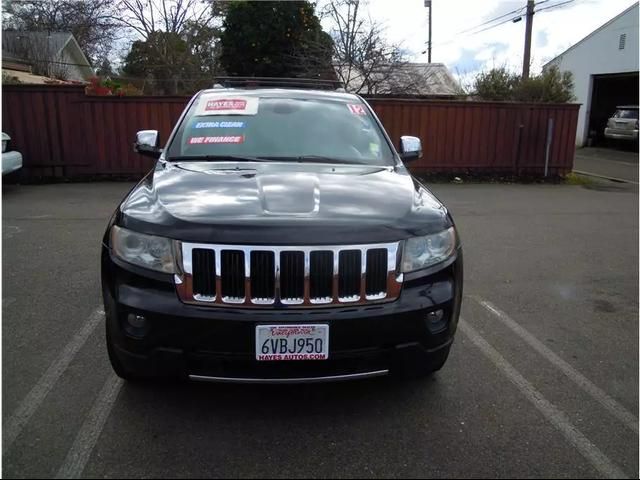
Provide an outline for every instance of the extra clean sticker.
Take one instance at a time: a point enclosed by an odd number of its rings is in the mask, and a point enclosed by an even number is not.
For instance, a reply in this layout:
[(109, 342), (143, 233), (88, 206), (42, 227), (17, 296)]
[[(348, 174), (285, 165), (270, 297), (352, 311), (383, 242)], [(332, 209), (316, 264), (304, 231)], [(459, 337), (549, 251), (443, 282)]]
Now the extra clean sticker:
[(364, 106), (365, 105), (357, 104), (347, 104), (347, 105), (349, 109), (352, 114), (362, 116), (367, 114), (366, 110)]
[(259, 99), (255, 97), (221, 97), (217, 95), (203, 95), (199, 100), (196, 115), (200, 116), (219, 115), (257, 115)]
[(214, 136), (192, 137), (188, 139), (188, 144), (192, 145), (203, 144), (239, 144), (244, 143), (245, 136), (241, 135), (239, 136)]
[(195, 124), (193, 128), (197, 129), (204, 128), (245, 128), (245, 122), (241, 121), (224, 121), (220, 122), (216, 121), (217, 122), (199, 122)]

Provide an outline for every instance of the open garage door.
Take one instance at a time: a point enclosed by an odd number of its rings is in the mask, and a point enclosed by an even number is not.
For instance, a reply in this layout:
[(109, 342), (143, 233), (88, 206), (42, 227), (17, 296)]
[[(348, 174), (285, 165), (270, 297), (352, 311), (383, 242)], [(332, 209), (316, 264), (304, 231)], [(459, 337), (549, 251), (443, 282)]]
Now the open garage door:
[(591, 107), (589, 117), (589, 137), (595, 146), (604, 144), (604, 131), (608, 118), (610, 118), (618, 105), (639, 105), (639, 100), (638, 85), (639, 77), (638, 72), (602, 75), (594, 75), (591, 103)]

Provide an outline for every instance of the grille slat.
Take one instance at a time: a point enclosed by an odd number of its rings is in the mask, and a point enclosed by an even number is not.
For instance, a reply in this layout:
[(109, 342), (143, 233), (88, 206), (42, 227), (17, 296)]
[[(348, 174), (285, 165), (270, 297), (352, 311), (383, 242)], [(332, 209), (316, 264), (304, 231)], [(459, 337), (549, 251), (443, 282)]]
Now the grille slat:
[(333, 284), (333, 252), (329, 251), (315, 251), (310, 253), (310, 297), (313, 299), (331, 299), (333, 296), (332, 288)]
[(193, 293), (205, 297), (215, 297), (216, 293), (215, 284), (215, 253), (213, 250), (203, 249), (194, 249), (192, 254), (193, 256), (194, 269), (193, 284)]
[(304, 252), (294, 251), (285, 251), (281, 253), (280, 294), (281, 300), (303, 300), (304, 294)]
[(283, 304), (309, 307), (345, 304), (362, 304), (374, 301), (391, 300), (399, 296), (403, 277), (394, 272), (400, 244), (396, 243), (342, 247), (273, 247), (263, 246), (249, 247), (182, 243), (186, 282), (176, 276), (176, 288), (181, 299), (188, 303), (213, 303), (223, 305), (263, 306)]
[(251, 298), (261, 300), (271, 300), (275, 298), (275, 267), (274, 252), (266, 251), (252, 251), (250, 256), (251, 262)]
[(339, 253), (339, 275), (338, 288), (339, 298), (346, 299), (359, 298), (360, 294), (361, 270), (361, 250), (344, 250)]
[(372, 296), (386, 294), (387, 288), (387, 264), (388, 254), (387, 249), (371, 249), (367, 251), (366, 278), (366, 296)]
[(221, 253), (221, 264), (222, 296), (231, 299), (244, 299), (245, 295), (245, 279), (244, 256), (244, 252), (236, 250), (223, 250)]

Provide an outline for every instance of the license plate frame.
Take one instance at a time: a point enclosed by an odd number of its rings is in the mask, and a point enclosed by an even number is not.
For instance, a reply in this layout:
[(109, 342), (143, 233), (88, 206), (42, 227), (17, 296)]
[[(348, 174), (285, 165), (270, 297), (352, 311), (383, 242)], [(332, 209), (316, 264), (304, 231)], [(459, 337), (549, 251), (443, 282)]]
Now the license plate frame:
[(329, 324), (268, 324), (268, 325), (255, 325), (255, 357), (258, 362), (279, 361), (318, 361), (329, 360)]

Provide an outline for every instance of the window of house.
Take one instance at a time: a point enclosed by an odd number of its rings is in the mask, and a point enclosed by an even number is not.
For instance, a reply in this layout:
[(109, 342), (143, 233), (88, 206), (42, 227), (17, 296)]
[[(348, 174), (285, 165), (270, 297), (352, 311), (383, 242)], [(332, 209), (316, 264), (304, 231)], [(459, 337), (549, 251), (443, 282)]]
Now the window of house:
[(621, 50), (625, 48), (626, 40), (626, 34), (621, 34), (619, 38), (619, 50)]

